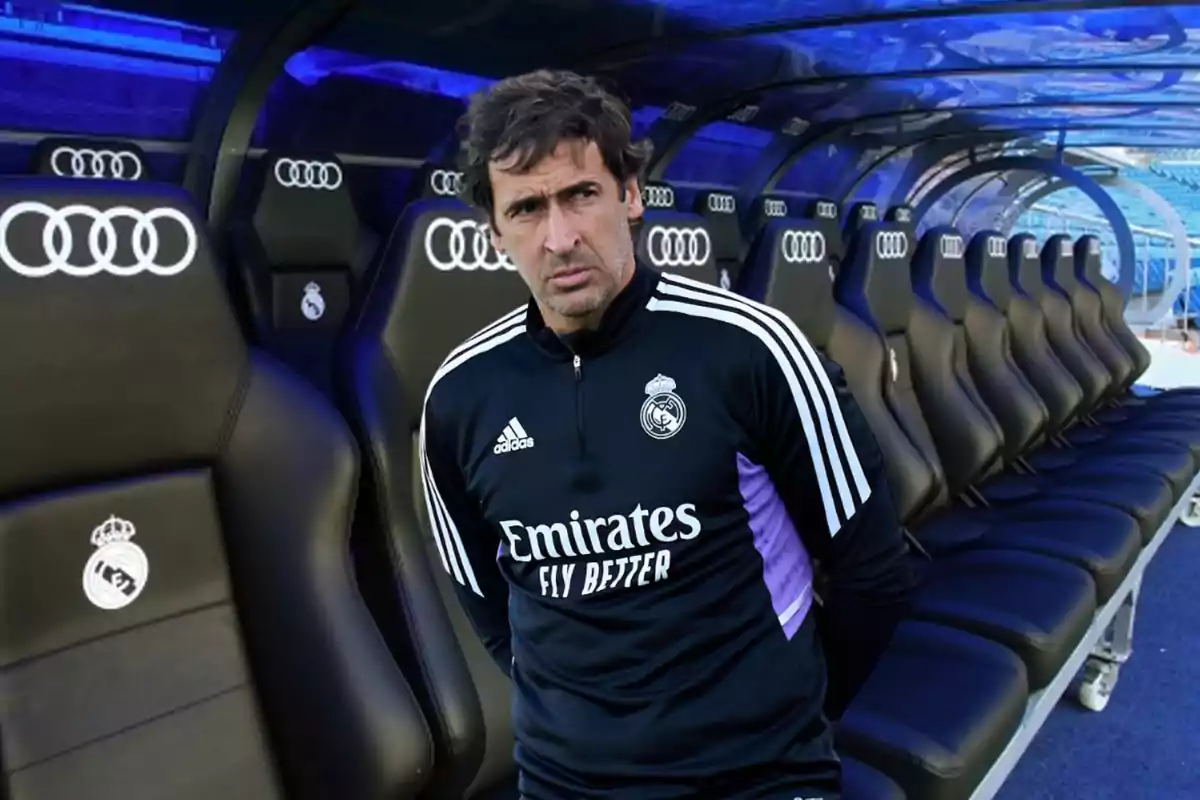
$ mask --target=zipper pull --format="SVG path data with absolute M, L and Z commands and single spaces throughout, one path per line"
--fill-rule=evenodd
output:
M 580 356 L 576 354 L 573 359 L 573 364 L 575 377 L 577 381 L 581 381 L 581 360 Z

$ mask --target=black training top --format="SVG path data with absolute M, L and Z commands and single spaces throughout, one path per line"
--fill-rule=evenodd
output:
M 421 464 L 431 525 L 442 558 L 477 632 L 514 683 L 514 724 L 523 792 L 536 798 L 646 797 L 674 797 L 700 786 L 736 797 L 739 775 L 761 785 L 836 785 L 839 773 L 822 709 L 826 667 L 814 620 L 814 559 L 829 579 L 821 594 L 834 640 L 885 641 L 909 586 L 905 544 L 885 482 L 881 456 L 835 365 L 823 359 L 785 315 L 735 294 L 640 265 L 597 329 L 561 339 L 545 326 L 533 302 L 506 315 L 453 350 L 431 382 L 421 423 Z M 869 663 L 874 652 L 846 657 Z

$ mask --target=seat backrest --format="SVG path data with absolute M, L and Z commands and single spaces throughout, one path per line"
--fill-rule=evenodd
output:
M 845 243 L 840 225 L 841 214 L 839 205 L 833 200 L 826 198 L 816 198 L 807 203 L 803 212 L 803 217 L 814 221 L 819 229 L 824 235 L 831 258 L 836 268 L 845 257 Z
M 1078 327 L 1084 339 L 1107 368 L 1112 379 L 1109 396 L 1114 399 L 1128 390 L 1140 375 L 1135 359 L 1124 347 L 1118 337 L 1112 330 L 1105 317 L 1102 296 L 1087 278 L 1086 262 L 1090 259 L 1095 260 L 1099 267 L 1101 239 L 1093 235 L 1084 235 L 1074 243 L 1069 297 L 1076 317 Z
M 32 174 L 68 178 L 80 178 L 114 180 L 151 180 L 144 150 L 134 142 L 105 139 L 93 139 L 73 137 L 46 137 L 34 149 L 31 168 Z
M 680 275 L 714 286 L 721 284 L 715 244 L 709 221 L 700 215 L 673 211 L 659 211 L 646 209 L 637 233 L 636 252 L 640 261 L 660 271 Z
M 1011 461 L 1041 442 L 1050 417 L 1044 403 L 1013 358 L 1007 311 L 1012 292 L 1007 277 L 1007 240 L 997 231 L 985 230 L 977 233 L 968 244 L 965 262 L 966 310 L 964 318 L 969 366 L 976 387 L 1003 430 L 1005 461 Z M 953 272 L 957 267 L 957 261 L 948 265 Z
M 1082 405 L 1084 397 L 1083 389 L 1051 345 L 1045 315 L 1041 309 L 1040 298 L 1044 291 L 1040 275 L 1040 256 L 1036 238 L 1032 234 L 1020 233 L 1009 238 L 1007 265 L 1002 277 L 1009 287 L 1007 293 L 997 288 L 1001 279 L 998 261 L 988 259 L 981 263 L 982 276 L 977 285 L 998 308 L 1007 300 L 1008 327 L 1014 360 L 1039 394 L 1049 413 L 1048 433 L 1060 432 L 1073 424 Z
M 1067 293 L 1074 282 L 1073 243 L 1070 237 L 1063 233 L 1048 237 L 1042 248 L 1040 261 L 1043 289 L 1038 301 L 1046 318 L 1046 326 L 1050 342 L 1058 356 L 1079 383 L 1084 392 L 1083 413 L 1087 413 L 1101 403 L 1108 393 L 1112 380 L 1108 371 L 1077 330 L 1076 318 Z
M 1110 333 L 1130 358 L 1133 369 L 1127 385 L 1131 385 L 1149 368 L 1151 361 L 1150 353 L 1124 320 L 1124 298 L 1119 289 L 1103 276 L 1100 250 L 1098 240 L 1094 252 L 1090 243 L 1082 254 L 1077 241 L 1075 265 L 1077 279 L 1083 284 L 1091 287 L 1100 294 L 1104 323 Z
M 858 382 L 865 390 L 879 393 L 888 412 L 911 446 L 911 451 L 895 438 L 881 433 L 888 430 L 887 422 L 868 416 L 889 463 L 889 478 L 901 516 L 910 525 L 947 501 L 946 479 L 934 440 L 923 415 L 914 385 L 907 332 L 913 305 L 906 236 L 895 224 L 871 222 L 849 240 L 846 259 L 837 273 L 834 297 L 858 325 L 845 327 L 853 333 L 841 337 L 841 327 L 835 329 L 831 350 L 835 359 L 844 359 L 848 380 L 859 358 L 871 369 L 875 365 L 868 349 L 862 357 L 855 352 L 866 343 L 859 329 L 871 330 L 882 344 L 879 372 L 870 380 Z
M 280 151 L 265 154 L 258 172 L 250 179 L 252 211 L 235 219 L 230 226 L 230 244 L 237 269 L 233 286 L 250 323 L 252 342 L 271 352 L 326 393 L 332 389 L 335 354 L 342 327 L 367 263 L 360 249 L 363 236 L 343 164 L 332 154 L 304 154 Z
M 966 247 L 963 237 L 952 226 L 938 226 L 930 229 L 921 237 L 913 263 L 913 288 L 915 296 L 908 332 L 916 391 L 947 475 L 950 492 L 956 496 L 1003 466 L 1003 431 L 975 386 L 969 370 L 965 328 L 967 297 L 964 260 Z
M 10 798 L 113 800 L 135 795 L 193 800 L 227 796 L 266 798 L 416 797 L 432 764 L 426 723 L 350 578 L 346 542 L 357 482 L 358 449 L 341 419 L 313 388 L 265 354 L 246 348 L 201 216 L 181 189 L 146 182 L 27 178 L 0 180 L 0 381 L 12 390 L 0 404 L 0 552 L 4 552 L 0 670 L 5 702 L 0 703 L 0 792 Z
M 1134 365 L 1132 360 L 1108 331 L 1103 318 L 1102 302 L 1098 293 L 1088 284 L 1082 282 L 1077 278 L 1076 254 L 1081 252 L 1086 256 L 1090 241 L 1098 253 L 1099 239 L 1094 236 L 1089 239 L 1070 243 L 1072 250 L 1072 258 L 1056 260 L 1053 279 L 1054 286 L 1067 298 L 1072 310 L 1076 336 L 1092 352 L 1107 371 L 1110 379 L 1107 397 L 1112 398 L 1126 391 L 1133 380 Z
M 416 437 L 427 386 L 450 351 L 479 329 L 528 302 L 529 293 L 514 264 L 493 250 L 481 215 L 455 200 L 430 199 L 411 202 L 400 217 L 364 293 L 362 306 L 349 326 L 341 381 L 342 408 L 366 451 L 354 534 L 359 558 L 359 576 L 384 633 L 427 712 L 434 739 L 435 757 L 429 797 L 469 797 L 513 775 L 510 684 L 476 636 L 457 598 L 430 530 L 421 491 Z
M 717 283 L 722 288 L 729 289 L 736 285 L 745 253 L 739 221 L 740 215 L 736 197 L 730 191 L 704 190 L 696 194 L 693 206 L 693 211 L 704 219 L 711 235 L 718 276 Z

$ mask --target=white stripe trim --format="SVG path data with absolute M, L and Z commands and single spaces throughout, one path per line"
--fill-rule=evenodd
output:
M 483 596 L 455 522 L 439 492 L 426 454 L 425 431 L 425 409 L 434 387 L 443 377 L 472 358 L 497 347 L 525 333 L 525 306 L 520 306 L 470 337 L 451 352 L 435 372 L 429 383 L 424 397 L 419 436 L 419 451 L 421 474 L 429 520 L 445 569 L 463 586 L 469 585 L 476 594 Z
M 841 526 L 836 501 L 831 490 L 829 470 L 826 465 L 819 445 L 811 410 L 801 391 L 795 371 L 787 362 L 786 358 L 775 340 L 767 334 L 763 328 L 750 319 L 735 312 L 682 302 L 652 298 L 648 305 L 649 310 L 672 312 L 729 323 L 754 335 L 764 343 L 775 357 L 784 373 L 800 416 L 822 500 L 826 522 L 831 536 L 836 534 Z
M 821 415 L 822 431 L 827 446 L 840 467 L 844 467 L 834 445 L 826 414 L 831 415 L 862 503 L 870 497 L 871 488 L 863 470 L 832 385 L 816 351 L 806 337 L 790 317 L 778 310 L 725 290 L 676 275 L 666 275 L 666 281 L 660 283 L 660 290 L 668 294 L 679 294 L 678 290 L 665 284 L 675 283 L 692 288 L 704 296 L 705 300 L 727 307 L 741 309 L 763 323 L 783 341 L 796 366 L 801 372 Z M 838 476 L 842 497 L 849 517 L 856 505 L 844 484 L 844 470 L 838 469 Z M 812 383 L 814 377 L 822 393 L 813 392 Z M 802 360 L 797 352 L 797 346 L 805 353 Z

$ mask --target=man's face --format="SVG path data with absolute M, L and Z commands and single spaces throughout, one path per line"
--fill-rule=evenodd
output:
M 506 172 L 504 163 L 491 162 L 489 170 L 495 208 L 491 233 L 494 246 L 514 262 L 538 304 L 547 325 L 560 334 L 595 326 L 610 302 L 632 277 L 635 261 L 629 222 L 641 216 L 644 208 L 635 178 L 621 187 L 605 165 L 596 143 L 565 140 L 548 156 L 524 173 Z

